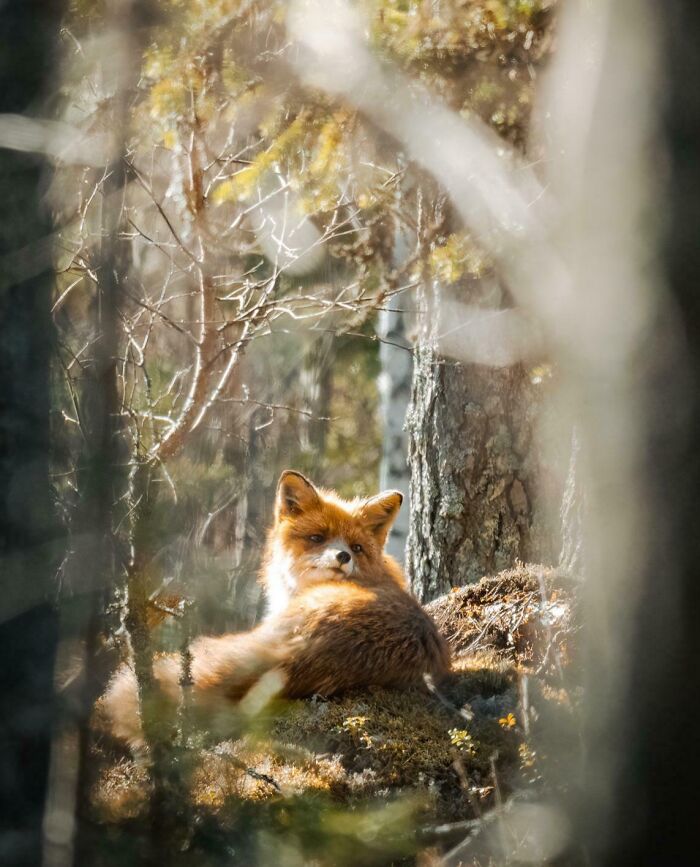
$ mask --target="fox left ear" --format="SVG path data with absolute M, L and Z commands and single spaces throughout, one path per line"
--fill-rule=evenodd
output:
M 398 513 L 403 501 L 403 495 L 398 491 L 385 491 L 365 501 L 361 507 L 359 513 L 368 530 L 376 537 L 380 545 L 383 546 L 389 531 Z
M 319 504 L 318 492 L 312 483 L 300 473 L 290 470 L 286 470 L 281 474 L 278 484 L 276 497 L 275 514 L 277 520 L 283 517 L 298 515 Z

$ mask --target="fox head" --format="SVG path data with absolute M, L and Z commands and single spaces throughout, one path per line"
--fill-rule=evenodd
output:
M 267 590 L 269 613 L 282 609 L 292 594 L 314 582 L 351 579 L 367 581 L 387 579 L 404 583 L 398 565 L 390 563 L 383 550 L 389 530 L 402 504 L 403 496 L 399 491 L 387 491 L 366 499 L 344 500 L 331 491 L 320 489 L 300 473 L 288 470 L 281 475 L 276 492 L 274 523 L 270 532 L 262 578 Z

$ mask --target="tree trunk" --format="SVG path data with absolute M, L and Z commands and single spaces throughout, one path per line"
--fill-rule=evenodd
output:
M 433 285 L 424 288 L 419 339 L 414 358 L 412 397 L 407 423 L 411 474 L 411 502 L 407 565 L 413 590 L 423 602 L 431 600 L 457 586 L 461 586 L 514 565 L 516 560 L 533 562 L 549 556 L 543 517 L 537 504 L 538 462 L 532 438 L 537 404 L 527 371 L 522 363 L 500 368 L 454 361 L 439 356 L 436 349 L 436 316 L 431 315 L 440 301 L 438 289 Z
M 410 402 L 413 371 L 413 354 L 408 335 L 413 321 L 409 311 L 412 296 L 408 289 L 387 298 L 379 313 L 377 331 L 381 341 L 379 350 L 381 370 L 379 383 L 380 409 L 383 426 L 382 451 L 380 462 L 380 490 L 398 490 L 407 496 L 410 486 L 410 470 L 408 462 L 408 435 L 406 424 Z M 409 503 L 405 503 L 390 530 L 385 550 L 402 564 L 405 560 L 410 521 Z M 416 244 L 415 232 L 397 221 L 394 231 L 391 264 L 398 274 L 403 274 L 406 263 Z M 401 184 L 396 194 L 397 212 L 401 208 L 404 198 L 410 198 L 410 193 Z M 405 169 L 402 159 L 399 164 Z
M 615 697 L 605 693 L 606 679 L 592 673 L 587 747 L 591 756 L 615 757 L 615 784 L 606 817 L 601 817 L 598 776 L 601 760 L 590 762 L 589 809 L 594 812 L 588 829 L 593 850 L 592 863 L 603 865 L 643 865 L 690 864 L 697 860 L 697 793 L 700 763 L 694 735 L 687 723 L 696 716 L 695 686 L 699 664 L 698 615 L 700 608 L 700 513 L 698 509 L 700 420 L 700 253 L 699 238 L 700 140 L 700 55 L 696 49 L 700 35 L 700 6 L 691 0 L 673 0 L 658 13 L 664 24 L 667 93 L 664 101 L 667 144 L 668 196 L 663 208 L 666 237 L 664 256 L 665 274 L 675 307 L 671 316 L 656 323 L 656 330 L 645 338 L 645 363 L 640 366 L 648 396 L 643 473 L 648 474 L 653 523 L 646 542 L 648 552 L 639 575 L 638 604 L 633 620 L 628 670 L 621 690 Z M 591 665 L 609 665 L 605 645 L 590 648 Z M 616 37 L 627 28 L 629 9 L 623 6 L 616 21 Z M 617 711 L 611 725 L 599 712 L 606 702 Z M 600 839 L 601 818 L 609 818 L 610 833 Z M 637 13 L 651 14 L 644 6 Z
M 406 293 L 392 297 L 379 315 L 378 331 L 382 339 L 380 346 L 381 377 L 380 384 L 381 411 L 383 422 L 383 434 L 380 470 L 380 490 L 396 489 L 408 495 L 410 479 L 407 457 L 407 435 L 405 424 L 411 393 L 413 360 L 407 336 L 407 315 L 402 309 Z M 392 526 L 385 549 L 400 562 L 404 561 L 409 525 L 409 510 L 406 503 Z
M 585 499 L 581 469 L 580 445 L 578 431 L 574 428 L 571 439 L 571 448 L 568 471 L 565 482 L 560 512 L 562 544 L 557 568 L 569 575 L 580 577 L 584 575 L 583 547 L 583 535 Z
M 3 204 L 0 230 L 0 319 L 2 334 L 0 345 L 0 550 L 0 656 L 3 670 L 0 691 L 0 859 L 4 865 L 41 864 L 42 824 L 48 773 L 53 705 L 53 673 L 57 639 L 57 613 L 50 599 L 59 546 L 58 532 L 52 513 L 48 472 L 49 434 L 49 353 L 52 336 L 50 315 L 51 263 L 49 243 L 50 223 L 41 204 L 41 181 L 45 167 L 39 157 L 0 149 L 0 186 Z M 0 13 L 0 113 L 25 113 L 41 98 L 52 70 L 52 48 L 57 39 L 60 4 L 35 0 L 11 4 Z

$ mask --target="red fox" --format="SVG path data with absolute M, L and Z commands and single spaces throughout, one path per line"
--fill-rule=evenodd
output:
M 277 487 L 274 522 L 268 537 L 261 577 L 267 596 L 267 613 L 260 625 L 248 632 L 199 638 L 191 644 L 194 699 L 205 706 L 215 699 L 239 700 L 266 672 L 277 671 L 283 697 L 329 696 L 351 689 L 373 685 L 402 688 L 421 684 L 426 673 L 438 682 L 449 670 L 449 655 L 446 643 L 427 614 L 409 592 L 400 566 L 382 550 L 389 530 L 404 498 L 398 491 L 385 492 L 371 498 L 346 501 L 329 491 L 317 488 L 299 472 L 284 471 Z M 141 741 L 136 680 L 131 667 L 121 666 L 98 704 L 99 717 L 115 737 L 137 746 Z M 176 654 L 157 657 L 153 675 L 166 696 L 176 702 L 180 694 L 180 662 Z

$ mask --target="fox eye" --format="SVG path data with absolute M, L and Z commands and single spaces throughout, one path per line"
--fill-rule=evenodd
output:
M 318 534 L 313 534 L 308 537 L 310 542 L 317 543 L 321 543 L 324 541 L 324 537 L 322 535 Z
M 351 550 L 355 553 L 361 553 L 363 550 L 362 545 L 358 544 L 352 544 L 351 546 Z

